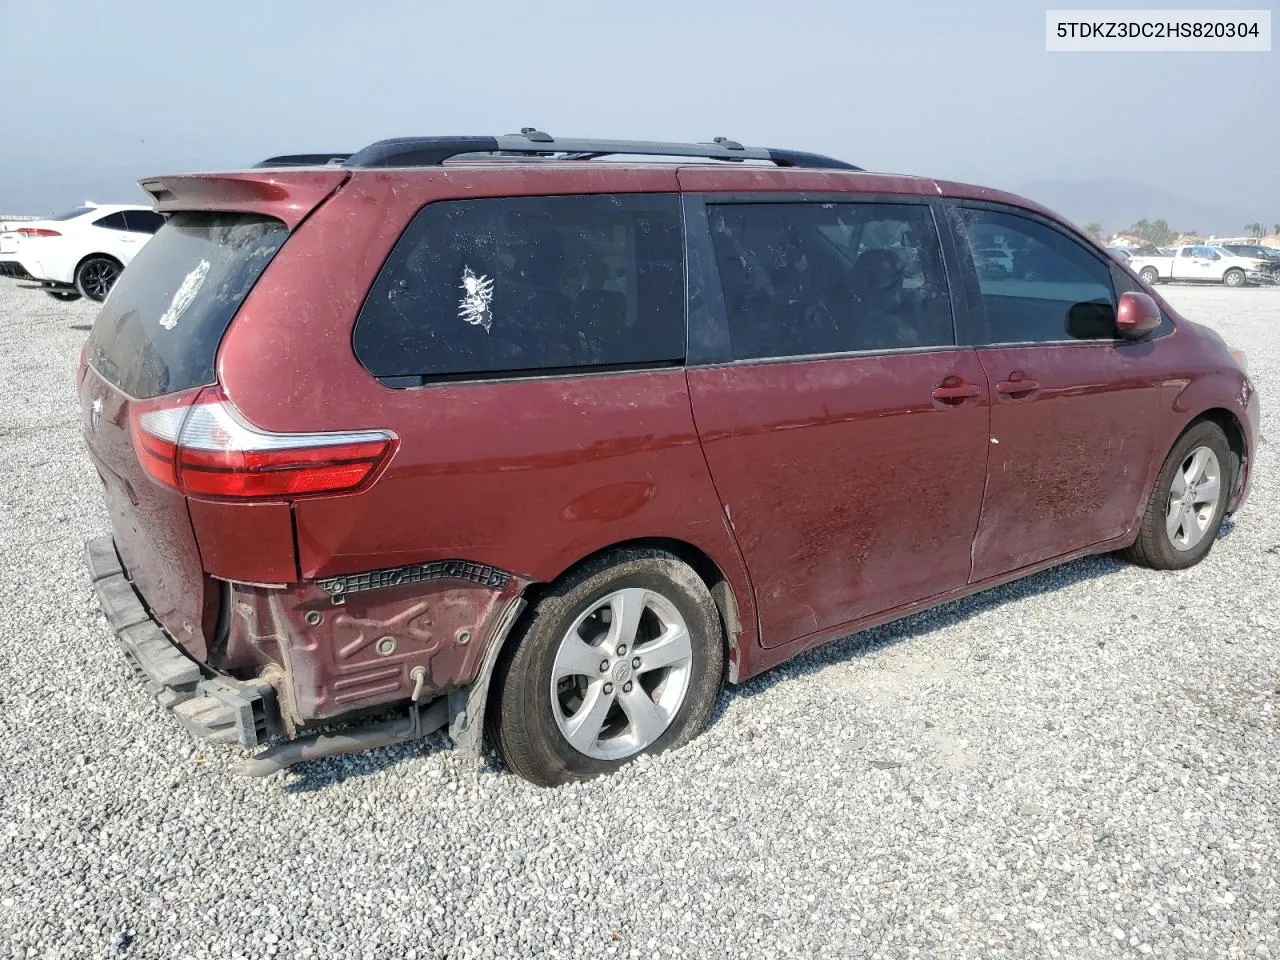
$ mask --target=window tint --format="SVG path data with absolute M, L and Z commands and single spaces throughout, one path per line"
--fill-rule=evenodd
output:
M 177 213 L 139 251 L 103 305 L 87 343 L 87 359 L 105 378 L 135 398 L 147 398 L 214 382 L 214 363 L 218 344 L 245 296 L 289 233 L 282 222 L 255 214 Z
M 1184 247 L 1179 254 L 1183 257 L 1189 258 L 1196 255 L 1195 252 L 1196 248 L 1190 247 Z
M 1115 336 L 1115 302 L 1109 265 L 1067 234 L 1031 218 L 986 209 L 962 209 L 958 228 L 972 249 L 987 326 L 987 342 L 1004 343 L 1110 338 Z
M 936 229 L 928 206 L 920 204 L 785 202 L 709 204 L 707 209 L 724 296 L 734 358 L 747 359 L 947 345 L 954 342 L 951 307 Z
M 93 221 L 94 225 L 102 228 L 125 231 L 128 227 L 123 212 L 116 212 Z
M 353 336 L 357 357 L 377 377 L 432 377 L 682 361 L 685 348 L 684 260 L 680 202 L 673 193 L 484 199 L 435 202 L 419 212 L 398 241 L 363 305 Z
M 124 212 L 125 220 L 130 231 L 154 234 L 165 222 L 164 215 L 151 211 L 142 211 L 135 210 Z

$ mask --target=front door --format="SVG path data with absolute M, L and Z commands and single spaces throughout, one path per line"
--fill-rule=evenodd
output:
M 691 321 L 691 342 L 700 323 L 724 324 L 720 362 L 691 366 L 688 375 L 695 420 L 714 482 L 746 561 L 756 593 L 763 644 L 773 646 L 966 584 L 985 471 L 989 404 L 984 372 L 973 349 L 956 347 L 951 306 L 933 215 L 929 203 L 708 202 L 689 222 L 711 233 L 702 264 L 691 242 L 691 282 L 703 302 Z
M 1115 338 L 1115 284 L 1112 269 L 1100 256 L 1045 219 L 988 206 L 958 209 L 960 248 L 994 240 L 1014 252 L 1010 271 L 998 276 L 982 271 L 978 255 L 969 277 L 977 286 L 979 354 L 993 397 L 987 478 L 978 532 L 974 541 L 972 578 L 975 582 L 1115 538 L 1126 530 L 1138 508 L 1153 449 L 1159 406 L 1159 381 L 1151 377 L 1152 341 L 1130 342 Z

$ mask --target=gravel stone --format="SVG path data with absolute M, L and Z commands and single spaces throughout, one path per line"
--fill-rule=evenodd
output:
M 109 531 L 96 475 L 82 449 L 73 382 L 77 356 L 96 311 L 0 280 L 0 581 L 9 585 L 0 611 L 0 957 L 258 958 L 703 957 L 1264 957 L 1280 955 L 1280 470 L 1280 289 L 1161 288 L 1173 302 L 1247 352 L 1265 411 L 1253 498 L 1204 564 L 1187 572 L 1152 573 L 1107 557 L 1089 559 L 844 640 L 723 694 L 710 730 L 684 750 L 639 761 L 611 779 L 539 791 L 499 767 L 447 750 L 445 738 L 305 765 L 277 779 L 242 780 L 228 774 L 241 751 L 196 743 L 142 689 L 123 664 L 83 572 L 82 541 Z

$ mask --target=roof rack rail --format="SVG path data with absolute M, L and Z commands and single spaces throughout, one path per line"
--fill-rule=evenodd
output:
M 535 128 L 525 127 L 520 133 L 501 136 L 433 136 L 398 138 L 378 141 L 345 158 L 344 164 L 349 167 L 402 167 L 437 166 L 452 158 L 468 155 L 522 156 L 571 160 L 586 160 L 619 155 L 681 157 L 740 162 L 746 160 L 769 161 L 780 167 L 856 170 L 861 168 L 837 159 L 817 154 L 778 148 L 748 147 L 720 136 L 711 143 L 703 143 L 555 138 Z
M 347 161 L 351 154 L 334 152 L 335 153 L 318 153 L 283 155 L 270 157 L 254 165 L 255 168 L 294 166 L 311 166 L 341 164 Z

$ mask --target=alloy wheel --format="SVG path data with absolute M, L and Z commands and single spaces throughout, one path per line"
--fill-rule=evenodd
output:
M 1217 455 L 1208 446 L 1198 446 L 1191 451 L 1174 474 L 1166 510 L 1166 531 L 1175 549 L 1185 551 L 1194 548 L 1204 537 L 1215 517 L 1222 494 L 1221 468 Z
M 575 750 L 598 760 L 622 760 L 644 751 L 668 729 L 683 705 L 690 681 L 693 653 L 688 626 L 672 602 L 654 591 L 641 588 L 626 588 L 609 594 L 591 604 L 573 623 L 556 649 L 551 678 L 551 705 L 559 731 Z
M 81 270 L 80 283 L 85 295 L 96 301 L 105 300 L 120 273 L 120 268 L 113 262 L 103 259 L 95 259 L 84 265 Z

